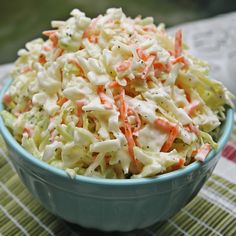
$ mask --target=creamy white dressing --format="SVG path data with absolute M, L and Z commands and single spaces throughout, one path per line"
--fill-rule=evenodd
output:
M 64 169 L 74 177 L 77 173 L 89 176 L 120 178 L 124 178 L 125 174 L 132 174 L 132 178 L 138 178 L 152 176 L 169 171 L 174 167 L 181 168 L 184 162 L 189 164 L 193 159 L 192 153 L 204 143 L 210 143 L 212 147 L 216 146 L 210 135 L 206 135 L 202 131 L 209 132 L 214 131 L 220 124 L 224 117 L 224 104 L 232 105 L 231 96 L 227 89 L 221 84 L 208 79 L 206 63 L 186 53 L 181 45 L 176 45 L 175 40 L 166 34 L 163 24 L 156 27 L 151 17 L 133 19 L 126 16 L 121 9 L 112 8 L 107 10 L 106 14 L 91 19 L 78 9 L 73 10 L 69 19 L 65 21 L 53 21 L 51 26 L 55 29 L 44 32 L 49 38 L 48 40 L 36 39 L 26 44 L 26 48 L 18 52 L 19 57 L 12 72 L 14 80 L 7 93 L 13 101 L 9 103 L 8 111 L 14 115 L 14 122 L 7 122 L 14 125 L 14 134 L 26 149 L 45 161 Z M 141 168 L 136 175 L 133 170 L 135 159 Z M 178 47 L 181 47 L 180 55 L 174 55 Z M 195 111 L 193 106 L 195 101 L 200 104 Z M 160 117 L 164 123 L 157 123 Z M 209 90 L 211 96 L 206 97 Z

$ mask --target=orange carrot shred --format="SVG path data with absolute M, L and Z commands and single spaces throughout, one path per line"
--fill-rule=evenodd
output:
M 24 126 L 23 133 L 27 133 L 30 137 L 32 135 L 32 131 L 33 131 L 31 128 L 25 127 Z
M 120 96 L 119 95 L 120 101 L 120 115 L 121 119 L 123 122 L 124 123 L 125 123 L 126 117 L 126 111 L 127 113 L 126 109 L 126 105 L 124 99 L 124 95 L 125 93 L 123 88 L 122 88 Z
M 171 147 L 174 141 L 178 135 L 179 132 L 177 127 L 175 127 L 171 129 L 169 136 L 167 140 L 164 144 L 161 149 L 161 152 L 165 152 L 169 151 L 169 150 Z
M 183 68 L 188 68 L 189 64 L 187 60 L 186 60 L 184 56 L 180 56 L 176 58 L 172 61 L 172 64 L 181 63 L 185 64 L 184 65 Z
M 105 86 L 101 85 L 97 87 L 97 94 L 99 95 L 101 103 L 106 107 L 104 108 L 111 109 L 113 108 L 113 104 L 109 101 L 105 93 L 104 92 L 104 87 Z
M 199 131 L 198 127 L 194 126 L 196 125 L 190 124 L 188 126 L 189 130 L 197 135 L 199 135 Z
M 153 65 L 155 70 L 160 71 L 162 71 L 168 73 L 170 72 L 170 65 L 168 64 L 163 64 L 159 62 L 155 62 Z
M 172 170 L 176 170 L 182 168 L 183 167 L 185 162 L 184 159 L 179 159 L 179 162 L 175 165 L 171 167 Z
M 45 55 L 41 54 L 40 53 L 38 60 L 39 63 L 42 64 L 42 65 L 46 63 L 46 59 Z
M 77 122 L 77 127 L 83 127 L 83 116 L 82 118 L 83 110 L 82 109 L 84 105 L 84 102 L 82 101 L 77 101 L 76 103 L 77 111 L 77 115 L 79 119 L 78 124 Z
M 128 115 L 134 115 L 136 120 L 136 126 L 133 131 L 134 133 L 138 131 L 139 129 L 140 131 L 141 125 L 141 120 L 138 114 L 133 108 L 129 107 L 128 110 Z
M 191 97 L 190 90 L 186 88 L 187 89 L 184 89 L 187 101 L 190 102 L 191 102 Z
M 182 51 L 182 31 L 180 30 L 178 30 L 175 35 L 175 43 L 174 47 L 175 45 L 174 52 L 175 58 L 179 57 L 180 55 L 181 57 Z
M 134 153 L 133 149 L 135 145 L 135 143 L 133 137 L 132 131 L 129 123 L 126 120 L 125 125 L 125 135 L 128 145 L 128 150 L 132 160 L 135 161 Z
M 156 56 L 152 55 L 148 57 L 146 62 L 147 64 L 142 73 L 141 79 L 142 77 L 142 79 L 146 79 L 146 78 L 149 73 L 156 58 Z
M 144 61 L 146 61 L 148 58 L 149 57 L 145 54 L 143 49 L 139 47 L 136 49 L 136 53 L 137 52 L 139 58 Z
M 51 35 L 56 33 L 56 30 L 45 30 L 47 31 L 43 31 L 42 34 L 48 37 L 52 36 Z
M 190 102 L 190 106 L 188 110 L 188 114 L 191 116 L 195 114 L 196 111 L 200 104 L 200 102 L 196 100 L 194 100 L 191 104 Z
M 58 42 L 59 42 L 58 38 L 56 34 L 57 31 L 55 30 L 47 30 L 49 31 L 45 31 L 44 30 L 43 35 L 48 36 L 51 41 L 52 41 L 53 47 L 57 47 L 58 46 Z
M 158 129 L 160 129 L 165 132 L 169 132 L 174 128 L 176 127 L 176 124 L 172 123 L 165 119 L 160 117 L 158 117 L 154 122 L 155 127 Z
M 120 86 L 118 82 L 116 81 L 112 81 L 109 85 L 110 88 L 119 88 Z
M 73 59 L 69 59 L 68 62 L 70 64 L 72 64 L 75 65 L 83 74 L 84 72 L 81 66 L 78 61 L 79 60 Z
M 32 67 L 30 66 L 25 66 L 25 67 L 21 69 L 21 73 L 26 73 L 32 71 Z
M 128 121 L 127 116 L 127 110 L 124 98 L 125 94 L 125 92 L 123 88 L 122 88 L 120 96 L 120 117 L 124 125 L 124 133 L 127 141 L 128 147 L 128 151 L 133 164 L 132 168 L 133 170 L 133 172 L 138 172 L 139 168 L 137 161 L 135 158 L 134 151 L 133 149 L 135 145 L 135 140 L 134 142 L 133 134 L 131 128 L 131 126 Z
M 65 97 L 61 96 L 62 97 L 59 97 L 57 101 L 57 105 L 61 106 L 66 102 L 69 100 Z
M 181 84 L 177 83 L 176 86 L 179 88 L 184 90 L 186 98 L 189 103 L 191 102 L 191 94 L 189 88 L 185 87 L 184 88 Z
M 195 157 L 195 159 L 200 161 L 204 161 L 211 149 L 211 145 L 208 143 L 203 144 L 200 148 L 199 148 Z
M 119 72 L 123 72 L 127 70 L 128 70 L 129 66 L 130 68 L 131 62 L 130 60 L 124 60 L 123 62 L 119 63 L 118 64 L 116 67 L 116 71 Z
M 26 103 L 25 107 L 19 112 L 28 112 L 32 107 L 32 101 L 30 98 Z
M 87 38 L 90 42 L 91 43 L 97 43 L 99 38 L 99 35 L 95 34 L 92 34 L 95 32 L 93 32 L 96 26 L 98 19 L 99 21 L 100 16 L 97 16 L 99 17 L 93 19 L 90 24 L 85 30 L 83 36 L 83 38 Z
M 191 154 L 191 156 L 195 156 L 197 154 L 198 150 L 193 150 Z
M 7 105 L 11 103 L 12 99 L 12 98 L 9 94 L 5 94 L 3 97 L 3 101 L 5 105 L 6 104 Z

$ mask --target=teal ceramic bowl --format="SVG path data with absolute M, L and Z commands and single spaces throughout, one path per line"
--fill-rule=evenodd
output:
M 176 213 L 190 201 L 194 198 L 211 174 L 220 156 L 220 152 L 229 138 L 233 124 L 233 109 L 228 109 L 226 113 L 226 120 L 222 126 L 222 133 L 218 143 L 219 145 L 218 149 L 211 152 L 204 163 L 194 162 L 183 169 L 151 178 L 120 180 L 115 180 L 103 179 L 81 176 L 77 176 L 73 179 L 67 175 L 64 171 L 51 166 L 37 159 L 19 145 L 5 126 L 2 119 L 0 117 L 0 131 L 8 147 L 10 158 L 21 180 L 36 199 L 47 209 L 54 214 L 68 221 L 79 225 L 85 227 L 108 231 L 128 231 L 147 227 L 157 222 L 165 221 Z M 10 84 L 10 81 L 3 89 L 0 96 L 0 100 Z M 0 102 L 0 111 L 4 105 Z

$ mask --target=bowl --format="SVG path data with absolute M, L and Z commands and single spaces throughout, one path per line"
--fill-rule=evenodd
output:
M 47 209 L 54 214 L 72 223 L 79 224 L 80 226 L 107 231 L 127 231 L 144 228 L 158 222 L 165 221 L 176 213 L 194 198 L 211 174 L 219 159 L 221 151 L 228 140 L 233 126 L 233 117 L 234 113 L 232 109 L 227 108 L 226 113 L 226 119 L 221 128 L 221 136 L 218 142 L 219 146 L 217 150 L 212 150 L 204 162 L 202 163 L 196 161 L 182 169 L 150 178 L 113 180 L 115 179 L 104 179 L 82 176 L 79 175 L 72 179 L 66 172 L 50 165 L 34 157 L 21 146 L 13 137 L 4 124 L 0 117 L 0 131 L 4 139 L 9 151 L 9 156 L 21 180 L 34 197 Z M 0 110 L 3 110 L 2 98 L 11 82 L 10 80 L 2 90 L 0 96 Z

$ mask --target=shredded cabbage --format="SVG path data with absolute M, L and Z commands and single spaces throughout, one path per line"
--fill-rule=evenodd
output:
M 106 14 L 91 19 L 78 9 L 73 10 L 69 19 L 65 21 L 51 21 L 54 29 L 42 32 L 48 39 L 37 39 L 27 43 L 26 48 L 20 50 L 12 74 L 13 81 L 4 97 L 5 110 L 1 113 L 6 125 L 19 143 L 36 157 L 49 164 L 65 170 L 71 176 L 82 175 L 103 178 L 140 178 L 154 176 L 181 168 L 197 159 L 203 161 L 211 149 L 217 147 L 216 139 L 219 133 L 219 127 L 224 118 L 225 106 L 233 106 L 231 93 L 219 82 L 208 78 L 208 67 L 207 63 L 189 54 L 183 45 L 181 29 L 176 32 L 175 38 L 168 36 L 162 23 L 158 26 L 154 25 L 152 17 L 143 18 L 137 17 L 133 19 L 126 16 L 121 9 L 112 8 L 107 10 Z

